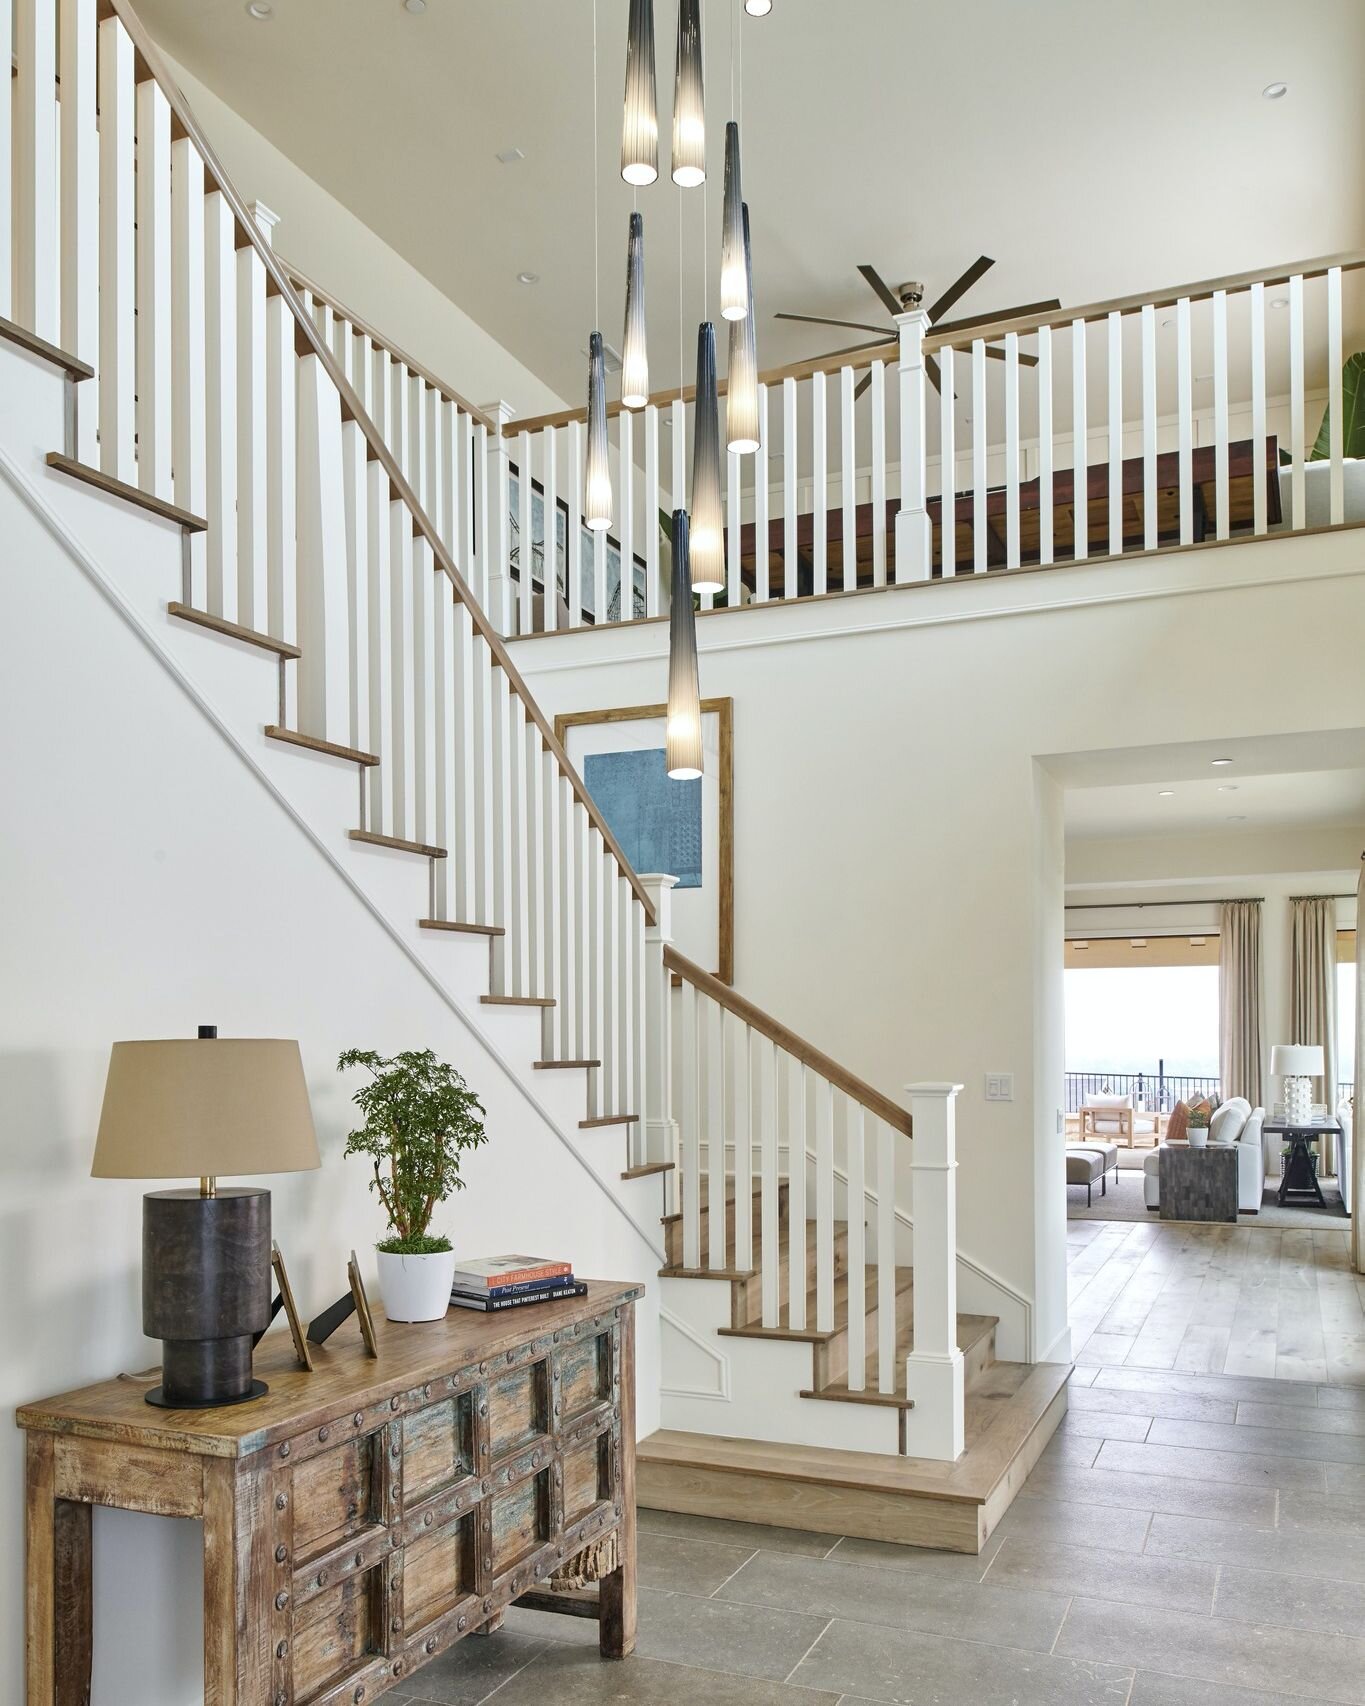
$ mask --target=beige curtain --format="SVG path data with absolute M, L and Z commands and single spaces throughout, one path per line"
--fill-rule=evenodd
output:
M 1358 881 L 1357 902 L 1355 984 L 1356 993 L 1355 1046 L 1355 1084 L 1359 1085 L 1365 1057 L 1365 944 L 1361 943 L 1365 930 L 1365 856 Z M 1353 1267 L 1365 1274 L 1365 1217 L 1362 1213 L 1361 1189 L 1365 1181 L 1365 1144 L 1356 1128 L 1354 1105 L 1359 1098 L 1353 1094 L 1352 1179 L 1351 1193 Z
M 1227 901 L 1221 905 L 1220 937 L 1219 1020 L 1221 1093 L 1225 1097 L 1244 1096 L 1254 1108 L 1263 1104 L 1262 1083 L 1263 1038 L 1262 1015 L 1261 925 L 1262 905 L 1261 901 Z
M 1291 1042 L 1323 1047 L 1325 1072 L 1322 1078 L 1315 1080 L 1314 1101 L 1325 1103 L 1331 1115 L 1337 1102 L 1336 996 L 1336 905 L 1331 896 L 1294 899 L 1291 906 L 1290 1012 Z M 1320 1142 L 1322 1173 L 1336 1174 L 1336 1139 L 1325 1136 Z

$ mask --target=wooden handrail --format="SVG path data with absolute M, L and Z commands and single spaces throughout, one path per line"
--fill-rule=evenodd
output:
M 929 332 L 922 342 L 926 353 L 946 347 L 963 350 L 976 341 L 995 342 L 1008 333 L 1023 335 L 1045 327 L 1065 327 L 1076 321 L 1090 322 L 1105 319 L 1112 313 L 1129 313 L 1146 306 L 1164 310 L 1183 300 L 1204 301 L 1220 290 L 1235 294 L 1259 283 L 1270 287 L 1287 284 L 1292 277 L 1317 278 L 1336 266 L 1347 272 L 1365 267 L 1365 252 L 1353 251 L 1319 258 L 1276 270 L 1261 269 L 1187 284 L 1158 294 L 1140 293 L 1067 309 L 994 321 L 971 327 L 969 331 Z
M 355 421 L 366 436 L 370 459 L 379 463 L 388 477 L 391 493 L 403 502 L 483 640 L 562 770 L 642 906 L 648 922 L 656 921 L 649 896 L 514 664 L 505 645 L 460 572 L 452 556 L 411 489 L 400 466 L 344 374 L 334 354 L 304 309 L 283 262 L 271 247 L 217 157 L 166 64 L 163 54 L 133 9 L 130 0 L 100 0 L 108 15 L 117 15 L 129 35 L 145 75 L 156 81 L 171 106 L 173 117 L 198 150 L 213 185 L 221 191 L 237 223 L 240 246 L 252 245 L 263 263 L 269 283 L 289 302 L 296 324 L 295 347 L 300 355 L 315 355 L 340 395 L 343 418 Z
M 740 995 L 671 946 L 664 945 L 664 966 L 829 1082 L 906 1137 L 913 1136 L 911 1114 L 863 1080 Z
M 760 373 L 757 383 L 769 386 L 780 384 L 785 378 L 802 379 L 820 373 L 834 373 L 846 366 L 861 367 L 878 360 L 889 361 L 899 355 L 899 343 L 894 338 L 885 344 L 869 347 L 857 353 L 857 359 L 824 357 L 812 358 Z M 512 438 L 523 432 L 535 433 L 547 428 L 586 422 L 587 410 L 582 407 L 509 422 L 503 429 L 503 437 Z M 665 407 L 675 401 L 692 402 L 696 387 L 686 386 L 653 393 L 648 397 L 646 406 Z M 619 400 L 607 403 L 608 418 L 614 418 L 625 412 Z M 726 395 L 726 381 L 722 378 L 717 385 L 718 396 Z
M 499 432 L 498 422 L 462 396 L 424 365 L 408 354 L 392 340 L 383 335 L 371 324 L 287 260 L 282 260 L 283 265 L 296 289 L 309 292 L 315 300 L 324 304 L 397 362 L 422 379 L 429 386 L 495 435 Z

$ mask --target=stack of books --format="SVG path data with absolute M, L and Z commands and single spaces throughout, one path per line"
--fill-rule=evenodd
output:
M 451 1297 L 452 1306 L 489 1312 L 587 1294 L 587 1285 L 576 1280 L 570 1263 L 521 1254 L 506 1254 L 468 1261 L 454 1273 Z

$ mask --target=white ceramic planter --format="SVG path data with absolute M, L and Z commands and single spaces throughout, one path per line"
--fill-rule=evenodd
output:
M 432 1254 L 410 1255 L 376 1252 L 383 1305 L 387 1318 L 394 1321 L 413 1322 L 437 1320 L 444 1316 L 449 1306 L 456 1259 L 454 1250 Z
M 1199 1148 L 1206 1147 L 1208 1143 L 1208 1127 L 1188 1127 L 1187 1134 L 1189 1146 Z

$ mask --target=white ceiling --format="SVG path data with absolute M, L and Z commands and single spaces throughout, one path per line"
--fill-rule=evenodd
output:
M 702 298 L 702 232 L 709 225 L 710 273 L 717 272 L 720 144 L 729 108 L 731 13 L 740 20 L 744 62 L 744 184 L 752 219 L 762 367 L 827 351 L 859 336 L 774 324 L 775 308 L 879 322 L 877 303 L 853 269 L 870 260 L 891 283 L 919 277 L 933 297 L 983 250 L 999 263 L 955 311 L 964 315 L 1055 295 L 1066 305 L 1365 246 L 1365 158 L 1359 120 L 1365 104 L 1365 6 L 1358 0 L 1202 0 L 971 0 L 776 0 L 768 18 L 748 19 L 737 0 L 705 0 L 712 175 L 709 191 L 677 192 L 667 179 L 638 193 L 647 228 L 652 382 L 669 386 L 679 377 L 678 219 L 684 217 L 683 367 L 691 365 Z M 270 23 L 251 21 L 242 0 L 139 0 L 139 10 L 168 49 L 565 397 L 583 390 L 583 348 L 594 319 L 592 28 L 597 9 L 600 110 L 595 151 L 601 212 L 600 323 L 609 340 L 619 342 L 629 191 L 617 175 L 626 0 L 433 0 L 415 17 L 397 0 L 277 0 Z M 670 123 L 674 5 L 657 0 L 661 128 Z M 1285 100 L 1262 100 L 1260 89 L 1278 79 L 1291 85 Z M 516 145 L 527 158 L 504 166 L 494 156 Z M 534 288 L 515 282 L 521 270 L 541 275 Z

